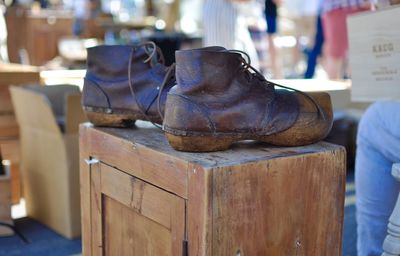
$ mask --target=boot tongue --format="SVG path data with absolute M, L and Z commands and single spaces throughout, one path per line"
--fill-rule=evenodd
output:
M 268 108 L 269 113 L 263 121 L 262 126 L 266 132 L 268 133 L 264 135 L 268 135 L 283 131 L 291 127 L 296 121 L 298 117 L 299 113 L 299 104 L 296 95 L 297 93 L 282 89 L 275 89 L 274 94 L 274 99 L 270 104 L 269 110 Z

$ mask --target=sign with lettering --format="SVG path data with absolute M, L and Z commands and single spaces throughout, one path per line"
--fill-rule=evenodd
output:
M 350 16 L 347 21 L 348 26 L 350 63 L 352 74 L 352 91 L 351 93 L 353 101 L 370 101 L 390 99 L 393 100 L 400 100 L 400 25 L 399 21 L 400 15 L 400 6 L 388 8 L 374 12 L 363 13 Z

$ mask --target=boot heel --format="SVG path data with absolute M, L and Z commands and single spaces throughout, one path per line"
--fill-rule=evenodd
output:
M 228 149 L 235 139 L 229 138 L 218 138 L 211 136 L 180 136 L 167 133 L 166 132 L 166 136 L 168 140 L 170 145 L 176 150 L 180 151 L 197 152 L 205 152 L 220 151 Z
M 97 112 L 85 111 L 86 115 L 89 121 L 95 125 L 95 126 L 116 127 L 130 127 L 134 126 L 136 120 L 132 119 L 133 118 L 128 115 L 120 114 L 109 114 Z

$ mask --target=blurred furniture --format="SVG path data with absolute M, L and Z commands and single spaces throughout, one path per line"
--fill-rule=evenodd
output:
M 19 49 L 25 48 L 26 42 L 25 38 L 26 38 L 25 14 L 25 9 L 18 7 L 8 7 L 5 16 L 7 31 L 7 40 L 8 52 L 9 62 L 20 63 Z
M 38 83 L 40 80 L 40 76 L 39 71 L 36 67 L 19 65 L 18 64 L 0 63 L 0 155 L 3 160 L 8 160 L 11 168 L 10 173 L 11 178 L 12 200 L 13 203 L 18 203 L 21 196 L 22 190 L 20 182 L 20 168 L 19 139 L 18 125 L 16 121 L 9 91 L 9 87 L 12 85 L 23 85 L 29 83 Z
M 351 103 L 352 105 L 350 94 L 352 85 L 350 80 L 335 81 L 331 80 L 311 79 L 286 79 L 282 80 L 270 80 L 276 83 L 290 87 L 296 89 L 307 92 L 319 91 L 323 91 L 330 94 L 333 107 L 334 111 L 338 110 L 342 110 L 351 107 Z
M 9 172 L 5 172 L 1 174 L 0 175 L 0 237 L 3 236 L 7 236 L 12 235 L 14 234 L 13 229 L 12 229 L 5 225 L 13 225 L 13 221 L 11 215 L 11 181 Z M 0 164 L 1 166 L 1 161 Z
M 58 55 L 58 40 L 65 36 L 72 36 L 72 30 L 73 20 L 72 13 L 49 11 L 49 12 L 41 10 L 40 13 L 28 12 L 26 19 L 26 37 L 27 42 L 26 49 L 28 51 L 29 59 L 31 65 L 42 65 L 44 64 Z
M 94 19 L 94 20 L 98 26 L 108 30 L 119 31 L 124 29 L 127 30 L 139 30 L 147 28 L 152 29 L 153 29 L 155 25 L 156 19 L 154 16 L 148 16 L 139 21 L 129 21 L 123 22 L 114 20 L 114 18 L 110 17 L 101 17 Z
M 20 7 L 12 7 L 7 10 L 6 18 L 8 33 L 8 48 L 9 58 L 11 62 L 21 63 L 21 51 L 26 50 L 28 55 L 29 64 L 34 65 L 42 65 L 49 61 L 58 55 L 58 42 L 62 37 L 73 37 L 73 24 L 74 20 L 72 12 L 61 10 L 48 10 L 32 11 L 24 9 Z M 80 36 L 86 38 L 94 37 L 103 39 L 104 35 L 104 30 L 95 24 L 94 19 L 90 19 L 85 22 L 86 31 Z
M 80 128 L 80 159 L 83 255 L 162 255 L 166 256 L 193 255 L 341 255 L 342 232 L 345 188 L 345 153 L 343 147 L 323 142 L 303 147 L 272 147 L 259 143 L 243 142 L 226 151 L 207 153 L 191 153 L 175 151 L 169 145 L 163 133 L 148 123 L 137 121 L 137 129 L 101 128 L 83 123 Z
M 79 86 L 82 91 L 83 86 L 84 78 L 86 71 L 87 70 L 80 69 L 78 70 L 44 70 L 40 72 L 40 76 L 41 80 L 42 83 L 48 85 L 54 85 L 62 83 L 67 84 L 73 84 Z
M 100 41 L 94 38 L 90 39 L 70 38 L 65 37 L 65 38 L 60 39 L 58 42 L 58 51 L 61 57 L 69 61 L 78 61 L 87 63 L 86 62 L 87 56 L 87 52 L 86 50 L 87 48 L 96 46 L 100 44 Z
M 383 248 L 384 252 L 382 256 L 400 256 L 400 196 L 399 196 L 396 204 L 392 214 L 390 217 L 388 227 L 388 234 L 383 244 Z M 392 175 L 396 180 L 400 182 L 400 163 L 397 163 L 392 166 Z
M 11 62 L 20 62 L 20 53 L 21 49 L 25 49 L 27 51 L 29 59 L 29 64 L 34 65 L 42 65 L 53 58 L 58 55 L 57 48 L 57 44 L 59 39 L 65 36 L 72 36 L 72 31 L 73 17 L 71 12 L 43 10 L 35 12 L 17 7 L 7 11 L 6 18 L 8 33 L 8 43 L 9 57 Z
M 22 88 L 16 87 L 11 87 L 11 93 L 17 119 L 19 124 L 21 137 L 21 155 L 23 167 L 23 176 L 24 194 L 28 216 L 33 218 L 45 224 L 60 234 L 68 238 L 75 238 L 80 236 L 79 176 L 78 124 L 85 120 L 80 103 L 81 94 L 78 87 L 69 85 L 59 85 L 57 86 L 31 86 Z
M 324 140 L 324 141 L 340 145 L 346 147 L 346 154 L 347 170 L 354 170 L 355 159 L 356 147 L 356 143 L 357 131 L 359 120 L 341 111 L 334 112 L 334 117 L 333 124 L 331 130 L 328 135 Z

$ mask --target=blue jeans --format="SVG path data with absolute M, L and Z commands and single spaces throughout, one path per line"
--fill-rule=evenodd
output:
M 320 54 L 321 56 L 324 41 L 323 30 L 321 15 L 318 15 L 317 19 L 316 32 L 314 41 L 314 45 L 312 49 L 310 49 L 307 55 L 308 59 L 307 60 L 307 67 L 306 71 L 304 75 L 304 78 L 309 79 L 313 78 L 315 71 L 315 70 L 317 63 L 317 59 Z
M 400 189 L 400 183 L 395 180 L 391 175 L 391 168 L 393 163 L 400 162 L 400 102 L 391 102 L 388 101 L 375 103 L 369 107 L 360 122 L 357 139 L 357 150 L 355 170 L 357 222 L 357 250 L 359 256 L 366 256 L 381 255 L 382 251 L 382 245 L 387 232 L 387 228 L 388 220 L 394 208 Z

